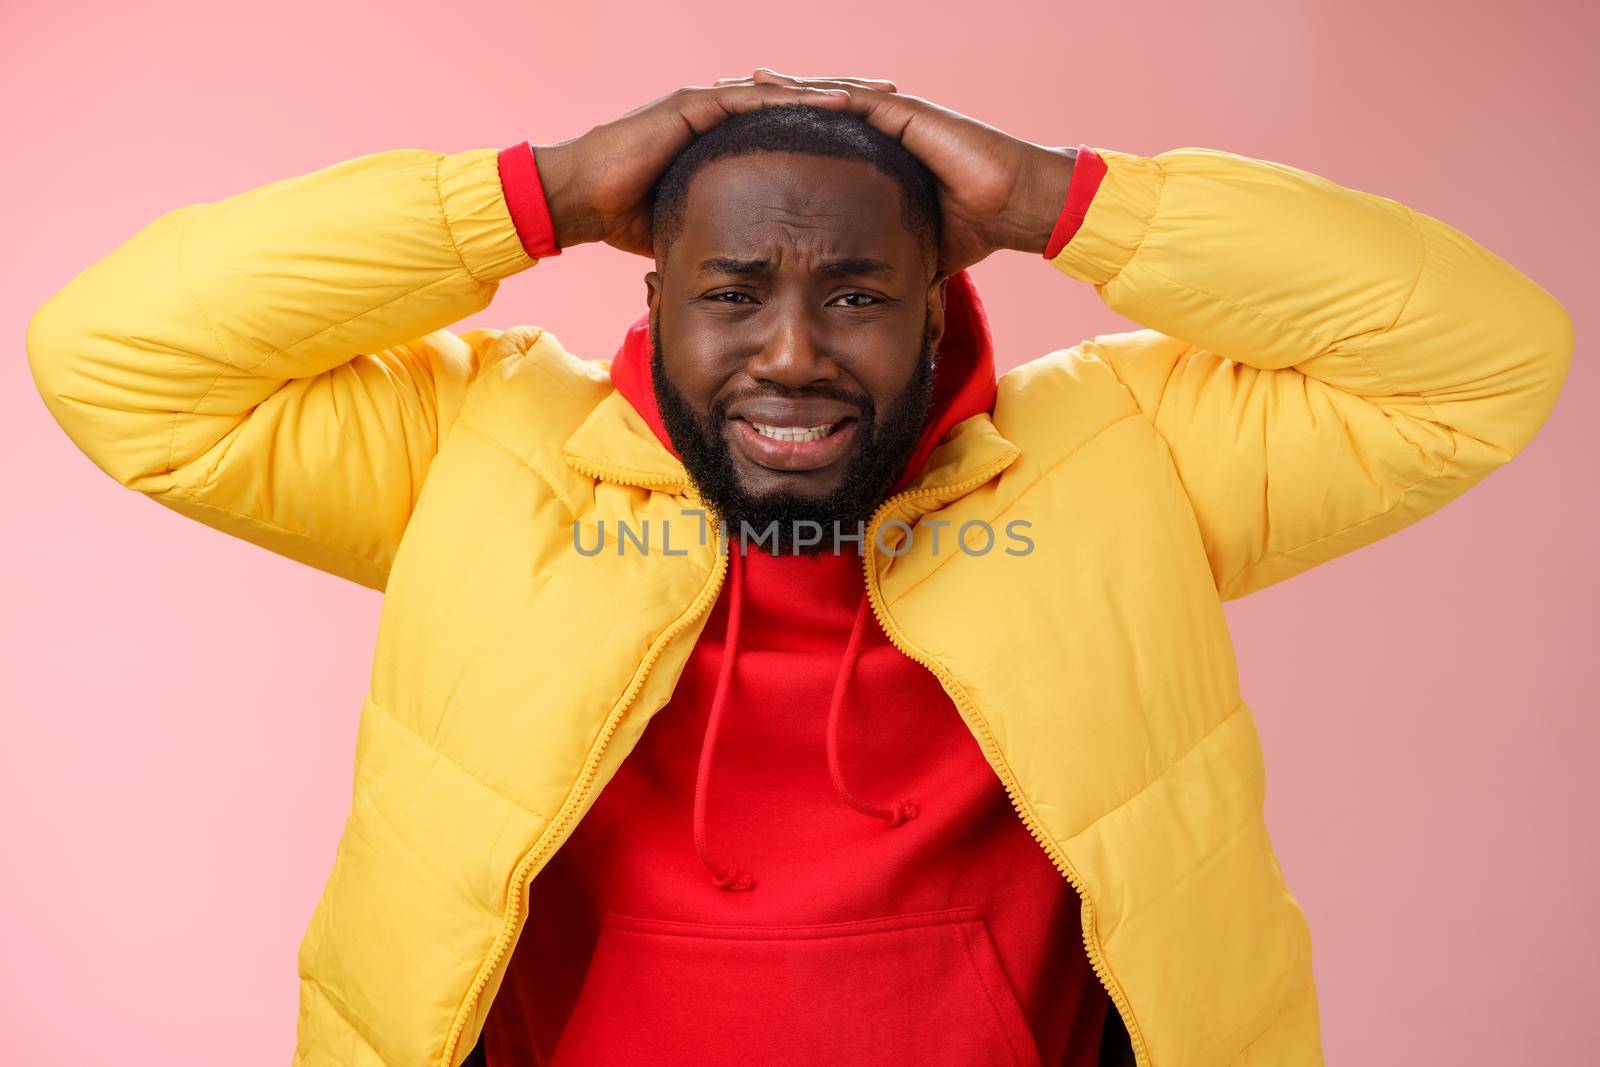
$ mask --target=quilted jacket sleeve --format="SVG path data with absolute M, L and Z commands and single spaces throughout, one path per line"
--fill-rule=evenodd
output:
M 1098 149 L 1108 168 L 1080 229 L 1052 262 L 1065 273 L 1091 283 L 1108 306 L 1149 329 L 1098 337 L 1080 346 L 1080 356 L 1107 363 L 1166 442 L 1193 506 L 1219 592 L 1225 598 L 1243 596 L 1396 531 L 1441 507 L 1521 451 L 1548 417 L 1567 373 L 1573 348 L 1572 322 L 1563 307 L 1541 287 L 1452 227 L 1390 199 L 1351 190 L 1302 170 L 1214 150 L 1189 148 L 1149 157 Z
M 501 190 L 495 148 L 447 154 L 407 149 L 367 155 L 250 190 L 221 201 L 178 208 L 158 218 L 77 276 L 38 309 L 27 330 L 27 352 L 36 383 L 50 412 L 84 453 L 115 480 L 205 524 L 373 588 L 381 588 L 433 456 L 499 331 L 448 332 L 444 327 L 488 306 L 500 280 L 535 263 L 521 244 Z

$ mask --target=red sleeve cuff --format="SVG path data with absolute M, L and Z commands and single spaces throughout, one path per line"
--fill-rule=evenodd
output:
M 524 141 L 499 151 L 498 170 L 506 203 L 523 248 L 530 257 L 536 259 L 559 255 L 561 250 L 556 243 L 553 224 L 539 175 L 534 154 L 529 142 Z
M 1073 172 L 1063 210 L 1056 223 L 1043 254 L 1048 261 L 1056 258 L 1079 230 L 1107 169 L 1104 160 L 1087 145 L 1079 145 Z

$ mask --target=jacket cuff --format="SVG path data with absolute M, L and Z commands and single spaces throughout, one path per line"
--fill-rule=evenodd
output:
M 527 255 L 534 259 L 558 255 L 562 252 L 555 240 L 554 227 L 540 179 L 534 154 L 528 140 L 502 149 L 498 155 L 498 168 L 505 199 L 518 236 Z
M 445 225 L 464 266 L 473 277 L 483 282 L 496 281 L 531 266 L 533 261 L 525 251 L 508 210 L 497 171 L 497 149 L 480 148 L 443 155 L 439 158 L 436 173 L 437 191 Z
M 1095 152 L 1106 168 L 1071 240 L 1050 260 L 1054 266 L 1073 277 L 1097 285 L 1109 284 L 1135 256 L 1156 214 L 1167 175 L 1158 161 L 1152 158 L 1101 148 Z
M 1054 260 L 1068 244 L 1079 230 L 1107 169 L 1103 158 L 1087 145 L 1079 145 L 1065 204 L 1052 232 L 1043 255 L 1046 260 Z

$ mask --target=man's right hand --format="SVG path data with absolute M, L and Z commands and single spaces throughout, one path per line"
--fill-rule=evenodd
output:
M 768 105 L 800 104 L 836 110 L 846 110 L 851 102 L 847 91 L 775 84 L 683 88 L 568 141 L 533 148 L 558 247 L 599 240 L 628 252 L 652 256 L 650 193 L 656 181 L 677 155 L 694 139 L 730 115 Z

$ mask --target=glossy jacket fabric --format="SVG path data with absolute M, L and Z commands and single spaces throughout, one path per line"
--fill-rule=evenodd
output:
M 1101 149 L 1109 168 L 1081 229 L 1053 263 L 1143 328 L 1083 341 L 1005 373 L 993 412 L 960 423 L 909 488 L 877 511 L 865 566 L 873 611 L 893 641 L 938 677 L 1042 847 L 1082 895 L 1086 950 L 1124 1019 L 1141 1065 L 1321 1063 L 1307 923 L 1283 880 L 1263 823 L 1263 767 L 1251 710 L 1242 699 L 1222 605 L 1408 525 L 1454 498 L 1522 450 L 1549 413 L 1571 360 L 1571 321 L 1549 294 L 1456 230 L 1391 200 L 1351 191 L 1294 168 L 1204 149 L 1147 157 Z M 488 148 L 448 154 L 409 149 L 373 154 L 160 217 L 50 298 L 30 323 L 27 352 L 44 402 L 77 445 L 111 477 L 188 517 L 386 593 L 370 683 L 361 711 L 352 806 L 331 873 L 303 941 L 297 1065 L 454 1065 L 472 1049 L 524 919 L 526 884 L 572 829 L 669 696 L 728 569 L 700 528 L 687 475 L 608 381 L 608 363 L 581 361 L 537 325 L 452 332 L 445 327 L 487 307 L 501 281 L 527 267 Z M 916 520 L 1029 522 L 1030 554 L 935 552 Z M 650 528 L 658 550 L 613 552 L 618 521 Z M 604 521 L 609 550 L 593 557 L 574 551 L 574 523 L 588 547 Z

